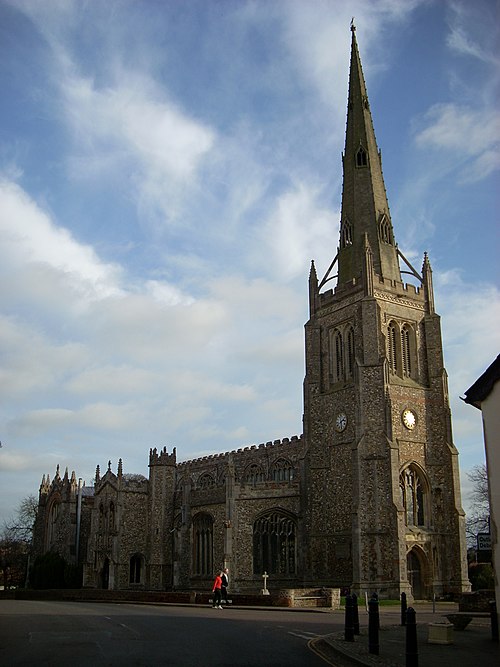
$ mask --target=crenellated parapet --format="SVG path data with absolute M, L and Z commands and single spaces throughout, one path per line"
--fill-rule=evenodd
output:
M 259 450 L 276 451 L 280 448 L 291 444 L 295 445 L 303 441 L 303 435 L 299 436 L 295 435 L 290 438 L 286 437 L 280 440 L 269 441 L 258 445 L 251 445 L 226 452 L 213 454 L 185 461 L 178 464 L 178 469 L 182 469 L 191 466 L 195 464 L 215 462 L 222 462 L 230 457 L 234 460 L 239 455 L 244 455 L 248 452 Z
M 151 448 L 149 456 L 149 466 L 176 466 L 176 448 L 174 447 L 171 454 L 168 454 L 166 445 L 158 452 L 157 448 Z

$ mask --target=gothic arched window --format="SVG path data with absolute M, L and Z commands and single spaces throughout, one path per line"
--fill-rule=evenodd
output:
M 198 575 L 213 575 L 213 519 L 208 513 L 198 513 L 193 520 L 193 574 Z
M 213 477 L 213 476 L 208 473 L 203 473 L 200 477 L 198 481 L 198 488 L 203 489 L 210 489 L 214 487 L 215 487 L 215 481 Z
M 278 482 L 285 481 L 289 481 L 293 479 L 294 475 L 294 469 L 290 461 L 283 458 L 280 458 L 273 463 L 271 469 L 271 480 Z
M 247 467 L 245 474 L 245 482 L 254 486 L 259 483 L 264 481 L 265 477 L 264 472 L 262 468 L 259 464 L 252 464 Z
M 408 325 L 405 324 L 401 331 L 402 367 L 403 376 L 410 377 L 412 373 L 411 352 L 411 331 Z
M 109 508 L 109 530 L 114 532 L 115 528 L 115 506 L 113 502 L 111 502 Z
M 341 328 L 337 328 L 330 333 L 329 343 L 330 347 L 330 374 L 331 380 L 335 383 L 351 380 L 354 376 L 355 364 L 355 347 L 354 330 L 351 324 L 343 324 Z
M 356 154 L 356 166 L 359 167 L 366 167 L 368 163 L 367 153 L 366 153 L 365 149 L 361 146 L 360 146 Z
M 394 322 L 390 322 L 388 328 L 387 332 L 388 336 L 387 335 L 388 356 L 389 368 L 392 373 L 397 374 L 398 368 L 398 327 Z
M 343 339 L 341 331 L 336 331 L 334 335 L 334 352 L 335 356 L 334 365 L 334 380 L 339 381 L 343 379 L 344 375 L 344 360 Z
M 406 525 L 411 526 L 424 526 L 426 523 L 426 516 L 425 499 L 427 484 L 422 472 L 414 465 L 410 465 L 401 472 L 400 479 L 400 487 L 405 516 Z
M 143 567 L 143 557 L 139 554 L 135 554 L 130 558 L 129 575 L 129 584 L 137 584 L 141 583 L 142 579 Z
M 340 247 L 343 248 L 352 245 L 352 226 L 349 220 L 346 219 L 342 221 L 340 233 Z
M 402 378 L 409 377 L 415 377 L 417 365 L 415 332 L 413 326 L 407 323 L 399 323 L 393 320 L 389 324 L 387 330 L 387 356 L 390 372 Z
M 354 332 L 352 327 L 349 327 L 347 332 L 346 343 L 346 375 L 348 378 L 352 378 L 354 374 L 354 362 L 355 358 L 354 345 Z
M 270 574 L 280 574 L 287 575 L 296 573 L 296 519 L 280 511 L 275 511 L 262 516 L 255 521 L 253 529 L 253 574 L 262 574 L 266 572 Z
M 388 217 L 384 213 L 379 220 L 379 236 L 380 240 L 388 244 L 392 244 L 393 243 L 391 227 Z
M 46 545 L 48 550 L 55 544 L 57 537 L 57 526 L 60 508 L 60 503 L 57 499 L 57 501 L 53 502 L 50 508 L 48 516 L 46 539 Z

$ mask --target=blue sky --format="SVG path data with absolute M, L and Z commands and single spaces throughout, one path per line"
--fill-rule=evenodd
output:
M 90 483 L 97 467 L 122 458 L 124 472 L 146 474 L 150 446 L 176 447 L 179 461 L 302 433 L 303 326 L 308 316 L 307 281 L 311 258 L 322 274 L 335 256 L 338 241 L 351 19 L 355 15 L 358 39 L 397 241 L 402 251 L 418 269 L 427 250 L 433 268 L 437 311 L 441 316 L 455 440 L 459 452 L 465 497 L 469 489 L 465 471 L 484 460 L 481 414 L 458 399 L 497 356 L 500 321 L 498 270 L 499 71 L 499 3 L 492 0 L 384 0 L 368 2 L 285 0 L 144 0 L 140 1 L 0 0 L 0 394 L 0 522 L 10 517 L 22 498 L 37 491 L 43 474 L 53 477 L 57 463 Z

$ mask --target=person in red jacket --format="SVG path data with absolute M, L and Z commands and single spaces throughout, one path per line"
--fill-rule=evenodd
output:
M 213 602 L 212 606 L 215 608 L 222 609 L 221 602 L 222 571 L 219 571 L 215 579 L 212 591 L 213 593 Z

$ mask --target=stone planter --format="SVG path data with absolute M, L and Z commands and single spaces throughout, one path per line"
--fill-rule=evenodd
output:
M 433 644 L 453 644 L 453 632 L 454 628 L 452 623 L 430 623 L 429 628 L 428 643 Z

